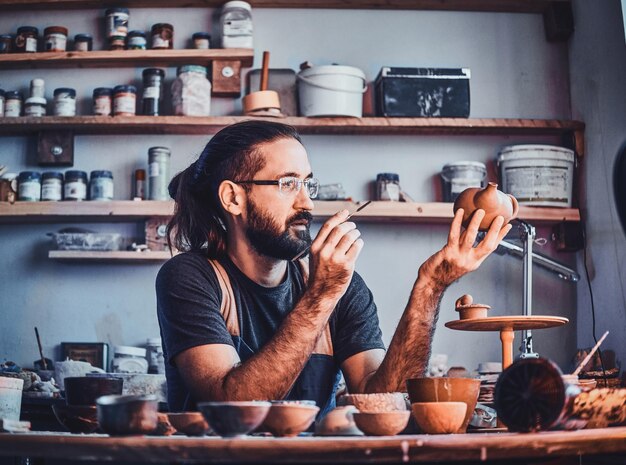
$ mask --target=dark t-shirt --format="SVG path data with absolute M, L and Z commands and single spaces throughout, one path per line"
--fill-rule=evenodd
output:
M 239 320 L 239 336 L 230 336 L 220 310 L 222 295 L 215 272 L 205 256 L 197 253 L 184 253 L 176 256 L 163 265 L 156 279 L 157 309 L 165 358 L 169 407 L 171 411 L 191 410 L 196 406 L 172 360 L 176 355 L 192 347 L 208 344 L 227 344 L 236 348 L 242 363 L 261 349 L 272 337 L 286 316 L 293 308 L 306 288 L 299 264 L 289 262 L 285 280 L 276 287 L 268 288 L 253 282 L 227 258 L 220 260 L 231 281 Z M 348 289 L 337 305 L 329 321 L 334 355 L 313 354 L 285 399 L 315 400 L 323 414 L 334 407 L 334 394 L 339 378 L 339 370 L 342 362 L 353 355 L 366 350 L 384 348 L 373 296 L 359 275 L 355 272 Z

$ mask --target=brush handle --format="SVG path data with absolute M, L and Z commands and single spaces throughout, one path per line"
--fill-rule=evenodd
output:
M 601 343 L 602 343 L 609 333 L 609 331 L 606 331 L 600 339 L 585 358 L 583 360 L 573 373 L 573 375 L 577 376 L 595 353 L 599 347 Z
M 264 51 L 263 54 L 262 71 L 260 85 L 260 91 L 264 91 L 267 90 L 269 75 L 269 61 L 270 55 L 268 51 Z

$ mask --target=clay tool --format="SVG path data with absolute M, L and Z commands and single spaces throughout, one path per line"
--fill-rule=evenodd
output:
M 245 116 L 265 116 L 284 117 L 280 110 L 280 101 L 278 93 L 275 91 L 267 89 L 269 81 L 269 65 L 270 53 L 267 51 L 263 51 L 263 61 L 261 78 L 259 91 L 253 92 L 243 97 L 242 102 Z
M 582 370 L 585 365 L 586 365 L 602 343 L 609 333 L 607 330 L 585 358 L 583 360 L 572 374 L 572 376 L 578 376 L 578 375 Z
M 45 357 L 44 357 L 40 338 L 37 326 L 33 329 L 35 330 L 36 338 L 40 355 L 42 364 L 44 370 L 47 370 L 47 363 Z

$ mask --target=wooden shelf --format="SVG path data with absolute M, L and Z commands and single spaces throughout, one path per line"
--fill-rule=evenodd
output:
M 13 204 L 0 201 L 0 223 L 27 223 L 94 222 L 113 222 L 138 221 L 153 217 L 167 217 L 173 213 L 173 202 L 165 201 L 115 201 L 111 202 L 17 202 Z M 428 203 L 405 203 L 376 201 L 361 212 L 354 215 L 354 219 L 369 222 L 390 223 L 449 223 L 453 215 L 452 204 L 436 202 Z M 578 209 L 522 207 L 521 206 L 519 218 L 538 224 L 557 223 L 564 220 L 571 221 L 581 221 Z M 347 201 L 315 201 L 314 218 L 324 220 L 343 208 L 354 210 L 359 204 Z
M 142 252 L 130 251 L 86 251 L 64 250 L 50 250 L 48 256 L 50 259 L 66 261 L 86 261 L 101 262 L 105 261 L 124 262 L 144 262 L 165 261 L 172 257 L 170 252 L 162 251 L 146 251 Z
M 381 9 L 481 11 L 528 13 L 540 13 L 546 10 L 554 0 L 248 0 L 253 8 L 321 8 L 344 9 Z M 32 8 L 49 9 L 71 9 L 118 6 L 123 6 L 131 8 L 156 7 L 160 8 L 173 7 L 207 7 L 214 8 L 223 6 L 224 0 L 186 0 L 179 2 L 168 0 L 0 0 L 0 9 L 28 9 Z M 555 0 L 559 2 L 570 2 L 570 0 Z

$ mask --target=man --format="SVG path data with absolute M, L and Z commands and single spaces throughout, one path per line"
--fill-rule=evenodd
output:
M 423 375 L 427 365 L 439 304 L 445 288 L 464 274 L 477 268 L 510 229 L 501 216 L 495 219 L 482 243 L 474 247 L 478 227 L 485 213 L 478 209 L 465 232 L 461 230 L 462 209 L 453 218 L 447 244 L 421 266 L 397 330 L 387 351 L 383 345 L 372 294 L 354 268 L 364 243 L 354 222 L 346 221 L 349 212 L 342 210 L 326 221 L 313 241 L 309 232 L 318 181 L 313 176 L 305 148 L 294 128 L 274 122 L 252 121 L 229 126 L 212 137 L 197 161 L 173 179 L 169 191 L 176 201 L 176 210 L 168 229 L 174 245 L 183 252 L 163 265 L 156 282 L 159 320 L 164 347 L 170 410 L 191 410 L 196 402 L 209 400 L 314 399 L 325 413 L 334 406 L 334 394 L 341 371 L 350 393 L 401 391 L 407 378 Z M 310 247 L 307 261 L 291 260 Z

